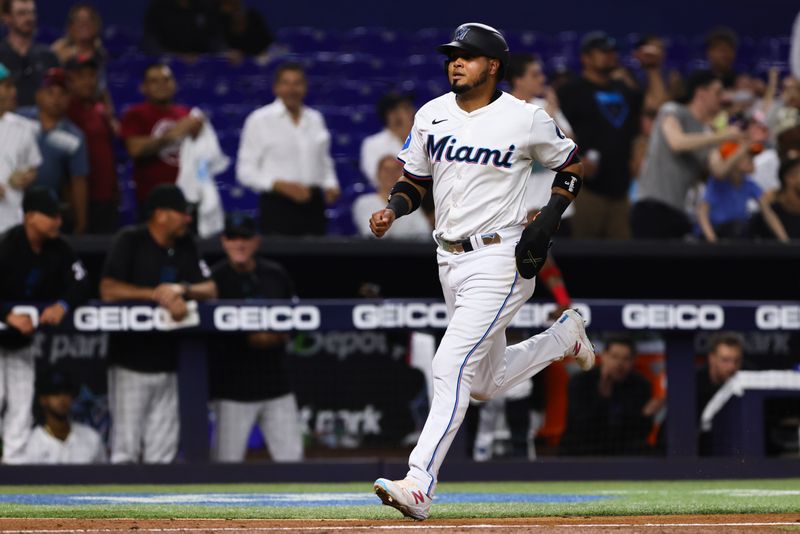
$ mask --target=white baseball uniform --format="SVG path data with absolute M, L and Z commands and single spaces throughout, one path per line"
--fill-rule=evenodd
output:
M 437 251 L 440 281 L 450 316 L 450 322 L 432 363 L 434 391 L 431 409 L 417 445 L 410 455 L 408 476 L 432 497 L 435 491 L 440 466 L 464 417 L 470 398 L 487 399 L 503 393 L 525 381 L 554 361 L 562 358 L 572 339 L 561 324 L 513 346 L 506 346 L 505 329 L 520 308 L 532 295 L 535 281 L 523 279 L 516 271 L 515 250 L 526 220 L 525 191 L 534 160 L 555 171 L 569 166 L 578 146 L 560 132 L 550 116 L 541 108 L 503 93 L 486 106 L 468 113 L 458 106 L 455 94 L 449 93 L 429 102 L 417 112 L 412 130 L 398 157 L 403 164 L 405 175 L 420 180 L 432 180 L 437 226 L 433 234 L 439 244 Z M 453 243 L 466 241 L 468 252 L 453 251 Z
M 107 455 L 102 439 L 98 432 L 89 426 L 73 421 L 67 438 L 63 441 L 53 436 L 43 426 L 38 426 L 33 430 L 26 446 L 25 463 L 36 464 L 76 464 L 107 463 Z

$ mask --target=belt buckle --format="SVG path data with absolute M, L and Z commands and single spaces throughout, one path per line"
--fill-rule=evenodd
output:
M 449 241 L 443 238 L 436 238 L 439 244 L 445 252 L 456 254 L 460 254 L 465 252 L 461 243 L 453 241 Z

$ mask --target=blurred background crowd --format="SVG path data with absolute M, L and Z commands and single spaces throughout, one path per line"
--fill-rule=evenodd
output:
M 0 77 L 0 110 L 6 130 L 29 124 L 31 133 L 0 145 L 7 167 L 1 173 L 0 227 L 19 221 L 19 193 L 30 183 L 49 186 L 60 196 L 66 233 L 114 233 L 120 226 L 141 220 L 144 198 L 159 183 L 178 183 L 195 208 L 196 230 L 204 237 L 220 232 L 223 212 L 244 211 L 256 217 L 263 232 L 290 235 L 366 235 L 365 214 L 376 206 L 400 171 L 394 157 L 412 125 L 415 109 L 449 89 L 434 47 L 449 39 L 450 28 L 423 28 L 411 32 L 383 27 L 358 27 L 346 30 L 311 27 L 273 28 L 262 12 L 241 0 L 152 0 L 141 21 L 107 27 L 91 3 L 72 4 L 63 28 L 40 27 L 34 0 L 4 0 Z M 546 108 L 578 143 L 586 170 L 587 191 L 571 210 L 561 235 L 579 238 L 680 238 L 713 241 L 730 238 L 791 239 L 800 235 L 800 169 L 796 164 L 800 142 L 800 86 L 791 66 L 792 38 L 789 34 L 755 38 L 739 34 L 730 28 L 710 26 L 704 35 L 610 34 L 600 31 L 507 30 L 512 59 L 505 90 Z M 434 219 L 434 206 L 429 206 L 393 236 L 426 239 Z M 544 182 L 534 168 L 529 207 L 537 207 L 536 185 Z

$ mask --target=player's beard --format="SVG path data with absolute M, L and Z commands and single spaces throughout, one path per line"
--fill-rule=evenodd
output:
M 489 75 L 488 69 L 487 69 L 480 73 L 477 80 L 472 84 L 455 85 L 455 82 L 451 83 L 451 91 L 457 95 L 463 94 L 484 84 L 488 81 Z

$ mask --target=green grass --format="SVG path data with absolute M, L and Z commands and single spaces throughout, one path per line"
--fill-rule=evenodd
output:
M 611 499 L 582 503 L 536 503 L 448 504 L 434 505 L 431 518 L 481 518 L 559 516 L 761 513 L 800 513 L 800 479 L 746 480 L 692 481 L 523 483 L 517 482 L 474 483 L 442 483 L 437 492 L 525 493 L 609 495 Z M 160 505 L 109 505 L 63 506 L 27 505 L 0 503 L 0 517 L 147 518 L 195 518 L 354 519 L 397 519 L 400 515 L 394 510 L 380 505 L 376 497 L 374 506 L 245 507 Z M 358 482 L 338 484 L 184 485 L 146 486 L 142 485 L 64 486 L 0 486 L 1 494 L 95 493 L 236 493 L 371 492 L 371 484 Z

